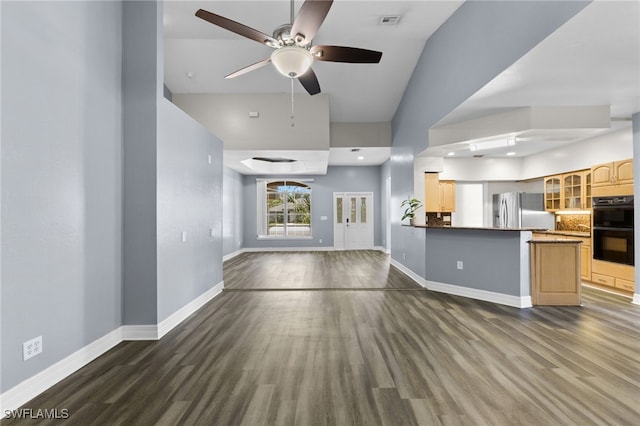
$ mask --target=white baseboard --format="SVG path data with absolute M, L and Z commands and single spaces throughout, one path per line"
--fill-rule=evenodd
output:
M 633 304 L 640 305 L 640 293 L 634 293 L 632 301 Z
M 73 353 L 67 357 L 49 367 L 24 381 L 0 395 L 0 418 L 5 416 L 7 410 L 14 410 L 16 409 L 70 375 L 119 344 L 122 340 L 121 328 L 118 328 Z
M 499 293 L 483 290 L 442 283 L 431 281 L 426 281 L 426 288 L 430 290 L 485 301 L 520 308 L 525 308 L 532 307 L 532 303 L 531 296 L 516 296 Z
M 372 249 L 380 251 L 386 254 L 391 254 L 390 249 L 384 248 L 386 247 L 378 246 L 374 246 L 374 248 Z
M 286 252 L 295 251 L 334 251 L 334 247 L 324 246 L 317 247 L 259 247 L 243 248 L 242 251 L 245 252 L 275 252 L 282 251 Z
M 208 302 L 221 293 L 224 288 L 224 281 L 222 281 L 184 306 L 156 325 L 132 325 L 122 326 L 122 339 L 125 341 L 148 340 L 158 340 L 187 318 L 198 310 Z
M 222 292 L 224 288 L 224 281 L 221 281 L 210 289 L 175 312 L 158 324 L 158 339 L 161 338 L 187 318 L 194 313 L 211 300 Z
M 123 341 L 134 340 L 158 340 L 199 309 L 205 304 L 221 293 L 224 288 L 224 280 L 184 306 L 157 325 L 129 325 L 120 327 L 82 348 L 65 358 L 17 385 L 0 395 L 0 418 L 4 417 L 7 410 L 14 410 L 21 406 L 108 351 Z
M 429 290 L 476 299 L 519 308 L 527 308 L 532 306 L 531 296 L 515 296 L 471 288 L 425 280 L 413 271 L 392 258 L 390 263 L 421 286 Z
M 243 249 L 240 249 L 226 255 L 222 257 L 223 262 L 231 259 L 243 253 L 244 252 Z
M 391 265 L 398 269 L 414 281 L 419 285 L 426 288 L 426 284 L 425 279 L 420 276 L 413 271 L 391 257 L 390 261 Z

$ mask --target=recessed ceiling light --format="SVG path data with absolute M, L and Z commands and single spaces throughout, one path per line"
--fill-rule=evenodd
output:
M 450 152 L 446 155 L 449 156 L 453 156 L 456 154 L 454 152 Z
M 362 156 L 358 156 L 357 159 L 360 160 L 364 160 L 364 157 Z
M 506 155 L 509 156 L 513 156 L 517 154 L 514 152 L 507 152 Z

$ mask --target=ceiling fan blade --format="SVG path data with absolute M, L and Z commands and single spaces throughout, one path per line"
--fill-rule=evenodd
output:
M 207 11 L 203 9 L 199 9 L 195 15 L 200 18 L 215 25 L 242 36 L 272 47 L 277 47 L 279 42 L 272 37 L 259 31 L 245 25 L 219 15 Z
M 225 79 L 235 78 L 236 77 L 257 69 L 262 67 L 271 62 L 271 58 L 268 58 L 250 65 L 240 69 L 226 76 L 225 75 Z
M 352 63 L 379 63 L 382 56 L 382 52 L 352 47 L 334 46 L 322 46 L 314 46 L 309 50 L 315 59 L 323 61 Z
M 297 16 L 292 25 L 291 34 L 298 45 L 306 45 L 310 43 L 315 36 L 317 32 L 327 15 L 332 5 L 333 0 L 306 0 L 300 8 Z
M 310 67 L 307 72 L 298 78 L 301 84 L 310 95 L 314 95 L 321 92 L 320 86 L 316 75 Z

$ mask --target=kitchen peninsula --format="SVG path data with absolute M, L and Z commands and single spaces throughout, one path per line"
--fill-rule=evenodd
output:
M 523 308 L 532 306 L 531 291 L 530 252 L 529 242 L 532 238 L 532 232 L 539 229 L 517 229 L 454 227 L 431 227 L 416 225 L 416 232 L 425 231 L 425 287 L 432 290 Z

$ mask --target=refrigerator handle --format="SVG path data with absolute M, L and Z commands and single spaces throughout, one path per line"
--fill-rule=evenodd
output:
M 505 198 L 502 199 L 501 208 L 502 212 L 501 217 L 501 228 L 505 228 L 507 227 L 509 222 L 508 217 L 508 213 L 507 202 Z

